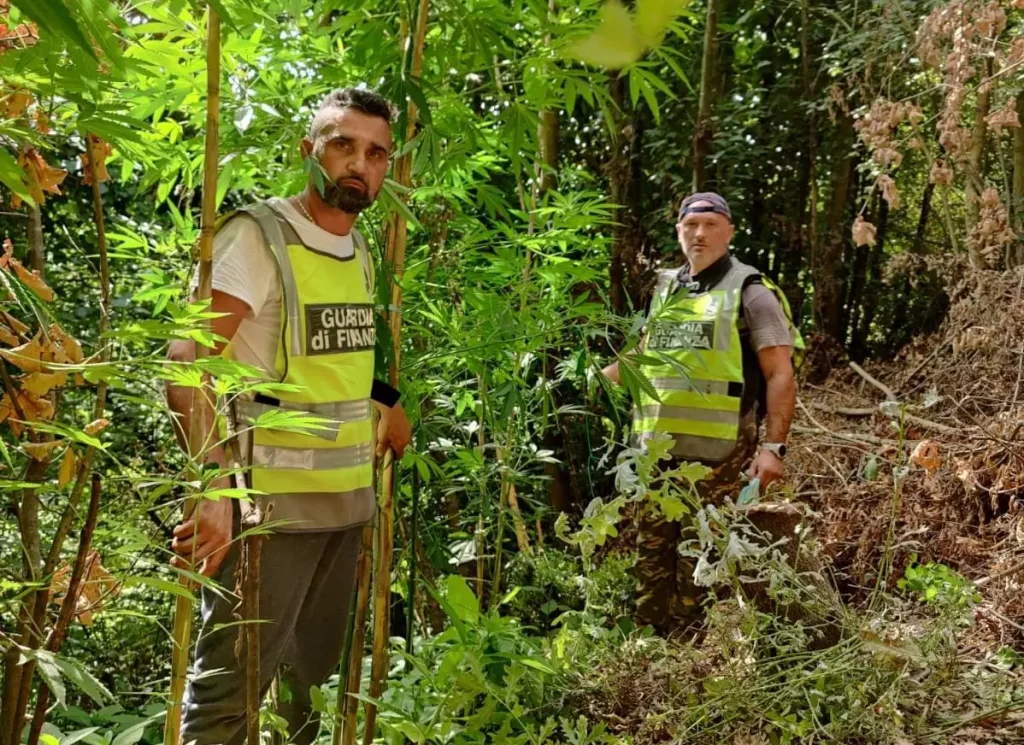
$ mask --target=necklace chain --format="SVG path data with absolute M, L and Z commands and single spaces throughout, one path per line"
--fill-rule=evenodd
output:
M 296 198 L 296 203 L 302 213 L 311 223 L 316 224 L 315 221 L 309 211 L 306 207 L 300 195 L 299 197 Z

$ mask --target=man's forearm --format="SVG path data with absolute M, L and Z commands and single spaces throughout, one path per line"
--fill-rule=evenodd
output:
M 785 443 L 788 436 L 794 412 L 796 399 L 796 390 L 795 381 L 792 374 L 776 374 L 767 381 L 767 415 L 766 434 L 767 442 L 776 443 Z
M 195 448 L 190 446 L 190 436 L 194 410 L 193 398 L 203 394 L 203 389 L 168 385 L 166 391 L 168 406 L 171 411 L 177 442 L 182 449 L 194 456 L 200 457 L 203 463 L 215 463 L 225 468 L 228 463 L 223 447 L 217 442 L 213 411 L 209 405 L 200 405 L 202 420 Z

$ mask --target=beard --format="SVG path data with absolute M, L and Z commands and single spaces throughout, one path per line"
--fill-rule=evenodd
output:
M 373 204 L 376 195 L 370 193 L 368 185 L 357 177 L 348 176 L 343 178 L 361 180 L 366 190 L 332 181 L 325 181 L 322 197 L 326 205 L 332 208 L 340 210 L 349 214 L 358 214 Z

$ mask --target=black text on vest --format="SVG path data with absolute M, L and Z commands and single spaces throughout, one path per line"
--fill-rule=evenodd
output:
M 713 344 L 715 321 L 688 321 L 686 322 L 659 322 L 653 325 L 649 337 L 648 348 L 654 350 L 701 349 L 711 349 Z
M 368 304 L 333 304 L 329 305 L 306 305 L 306 355 L 354 352 L 372 350 L 375 345 L 375 324 L 373 306 Z

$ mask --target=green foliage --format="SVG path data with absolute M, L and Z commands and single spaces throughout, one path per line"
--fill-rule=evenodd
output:
M 682 681 L 651 721 L 673 721 L 683 742 L 765 732 L 774 741 L 890 742 L 908 732 L 926 743 L 942 729 L 933 712 L 1004 706 L 1020 698 L 1012 679 L 1021 662 L 1006 650 L 970 676 L 953 664 L 953 636 L 977 601 L 970 583 L 942 566 L 911 567 L 901 586 L 926 601 L 909 609 L 886 597 L 880 607 L 925 616 L 923 636 L 912 644 L 888 618 L 854 617 L 809 577 L 799 577 L 727 511 L 702 509 L 693 491 L 707 468 L 666 462 L 666 440 L 637 448 L 603 447 L 623 440 L 628 399 L 599 372 L 617 357 L 627 394 L 654 390 L 636 368 L 647 268 L 674 263 L 673 206 L 689 186 L 703 7 L 678 0 L 568 3 L 442 0 L 431 3 L 423 75 L 412 81 L 404 65 L 398 30 L 408 3 L 218 0 L 224 47 L 217 201 L 223 214 L 255 198 L 322 187 L 322 171 L 298 149 L 318 100 L 334 86 L 365 83 L 420 109 L 420 124 L 406 141 L 407 111 L 396 125 L 396 154 L 411 153 L 414 189 L 388 182 L 379 201 L 359 222 L 381 259 L 387 221 L 397 212 L 409 222 L 400 384 L 423 445 L 402 464 L 397 499 L 401 527 L 410 528 L 416 490 L 418 553 L 401 530 L 396 577 L 406 594 L 408 569 L 425 616 L 438 607 L 446 618 L 428 637 L 417 619 L 414 657 L 394 656 L 395 677 L 381 703 L 385 736 L 392 742 L 620 742 L 643 735 L 573 698 L 580 679 L 641 650 L 630 673 L 664 663 Z M 201 326 L 209 310 L 187 302 L 198 223 L 205 118 L 205 3 L 189 1 L 14 0 L 4 26 L 36 25 L 39 41 L 0 54 L 0 183 L 29 204 L 36 183 L 21 158 L 31 149 L 67 178 L 41 201 L 44 263 L 54 302 L 5 272 L 13 296 L 2 307 L 36 332 L 56 321 L 85 348 L 80 378 L 54 396 L 56 415 L 27 432 L 0 431 L 4 507 L 12 516 L 37 503 L 42 553 L 66 510 L 76 530 L 82 521 L 55 459 L 28 481 L 29 447 L 50 436 L 62 441 L 56 452 L 92 453 L 105 486 L 94 546 L 120 586 L 87 629 L 76 621 L 59 656 L 36 652 L 40 672 L 63 704 L 50 711 L 45 735 L 71 744 L 157 742 L 168 669 L 167 618 L 182 588 L 166 565 L 168 534 L 184 494 L 205 489 L 208 498 L 246 498 L 244 490 L 210 490 L 214 470 L 196 477 L 175 444 L 160 390 L 166 382 L 197 389 L 208 371 L 224 399 L 274 388 L 249 381 L 251 371 L 215 358 L 197 366 L 168 366 L 162 359 L 169 340 L 216 341 Z M 736 251 L 783 284 L 798 310 L 814 298 L 819 265 L 849 266 L 840 287 L 848 336 L 883 347 L 944 311 L 935 272 L 857 290 L 856 277 L 879 279 L 889 256 L 935 253 L 942 245 L 945 218 L 963 222 L 959 200 L 934 210 L 917 245 L 918 210 L 893 211 L 883 257 L 846 247 L 836 262 L 810 263 L 809 209 L 818 211 L 818 250 L 849 232 L 841 222 L 864 193 L 853 184 L 847 204 L 830 204 L 837 167 L 855 146 L 828 118 L 872 99 L 871 80 L 908 94 L 939 82 L 902 58 L 913 36 L 901 18 L 924 15 L 935 3 L 870 4 L 836 10 L 810 2 L 813 90 L 803 85 L 798 4 L 759 0 L 732 5 L 721 26 L 722 95 L 715 114 L 713 186 L 731 198 L 737 222 Z M 674 666 L 684 653 L 631 628 L 631 556 L 620 551 L 623 514 L 649 507 L 673 520 L 698 517 L 702 532 L 689 550 L 699 561 L 701 579 L 724 596 L 757 580 L 769 585 L 772 601 L 812 608 L 816 622 L 797 623 L 731 599 L 712 606 L 710 629 L 720 634 L 699 668 Z M 96 224 L 81 161 L 88 132 L 110 144 L 109 179 L 100 185 L 110 249 L 111 308 L 101 334 Z M 0 526 L 0 605 L 5 619 L 50 578 L 24 571 L 27 541 L 13 518 Z M 30 252 L 27 211 L 5 205 L 0 224 L 24 263 Z M 929 179 L 924 157 L 908 155 L 900 176 L 905 202 L 919 201 Z M 105 430 L 86 433 L 100 380 L 110 385 Z M 544 162 L 537 130 L 555 115 L 560 129 L 554 163 Z M 828 614 L 840 619 L 845 641 L 823 654 L 818 647 Z M 310 417 L 267 415 L 255 426 L 288 429 L 317 427 Z M 552 523 L 574 553 L 539 548 Z M 394 267 L 380 266 L 378 305 L 387 308 Z M 508 557 L 517 520 L 535 549 Z M 616 281 L 629 286 L 623 313 L 609 308 Z M 75 531 L 55 549 L 61 562 L 75 556 Z M 478 598 L 465 578 L 481 570 L 488 597 Z M 853 322 L 870 297 L 879 299 L 873 321 Z M 330 719 L 335 693 L 329 689 L 314 701 Z M 381 374 L 392 353 L 381 324 Z M 282 719 L 267 709 L 264 727 L 281 732 Z M 8 106 L 16 93 L 31 96 L 23 112 Z M 820 203 L 808 206 L 811 171 Z M 512 486 L 520 512 L 502 500 Z
M 568 518 L 564 513 L 555 524 L 556 534 L 564 541 L 579 548 L 586 566 L 597 547 L 604 546 L 609 537 L 618 536 L 617 525 L 622 518 L 622 510 L 629 503 L 637 509 L 650 509 L 660 512 L 669 521 L 677 521 L 694 512 L 700 504 L 695 485 L 710 474 L 711 469 L 704 465 L 673 460 L 669 453 L 673 445 L 673 439 L 664 433 L 660 433 L 640 446 L 623 448 L 613 471 L 619 496 L 606 502 L 600 497 L 594 498 L 586 508 L 578 530 L 570 535 L 568 531 Z M 661 468 L 661 461 L 670 461 L 668 467 Z
M 452 624 L 445 632 L 426 641 L 416 657 L 406 658 L 412 669 L 391 683 L 381 702 L 380 718 L 389 742 L 439 743 L 512 742 L 544 743 L 557 727 L 550 715 L 557 710 L 555 679 L 557 674 L 539 641 L 525 634 L 519 620 L 492 612 L 480 613 L 478 600 L 461 576 L 452 575 L 448 577 L 446 597 L 441 601 Z
M 968 614 L 983 599 L 974 584 L 944 564 L 931 562 L 920 564 L 915 561 L 905 568 L 904 577 L 897 582 L 899 588 L 917 595 L 920 600 L 943 610 L 951 611 L 961 616 Z

